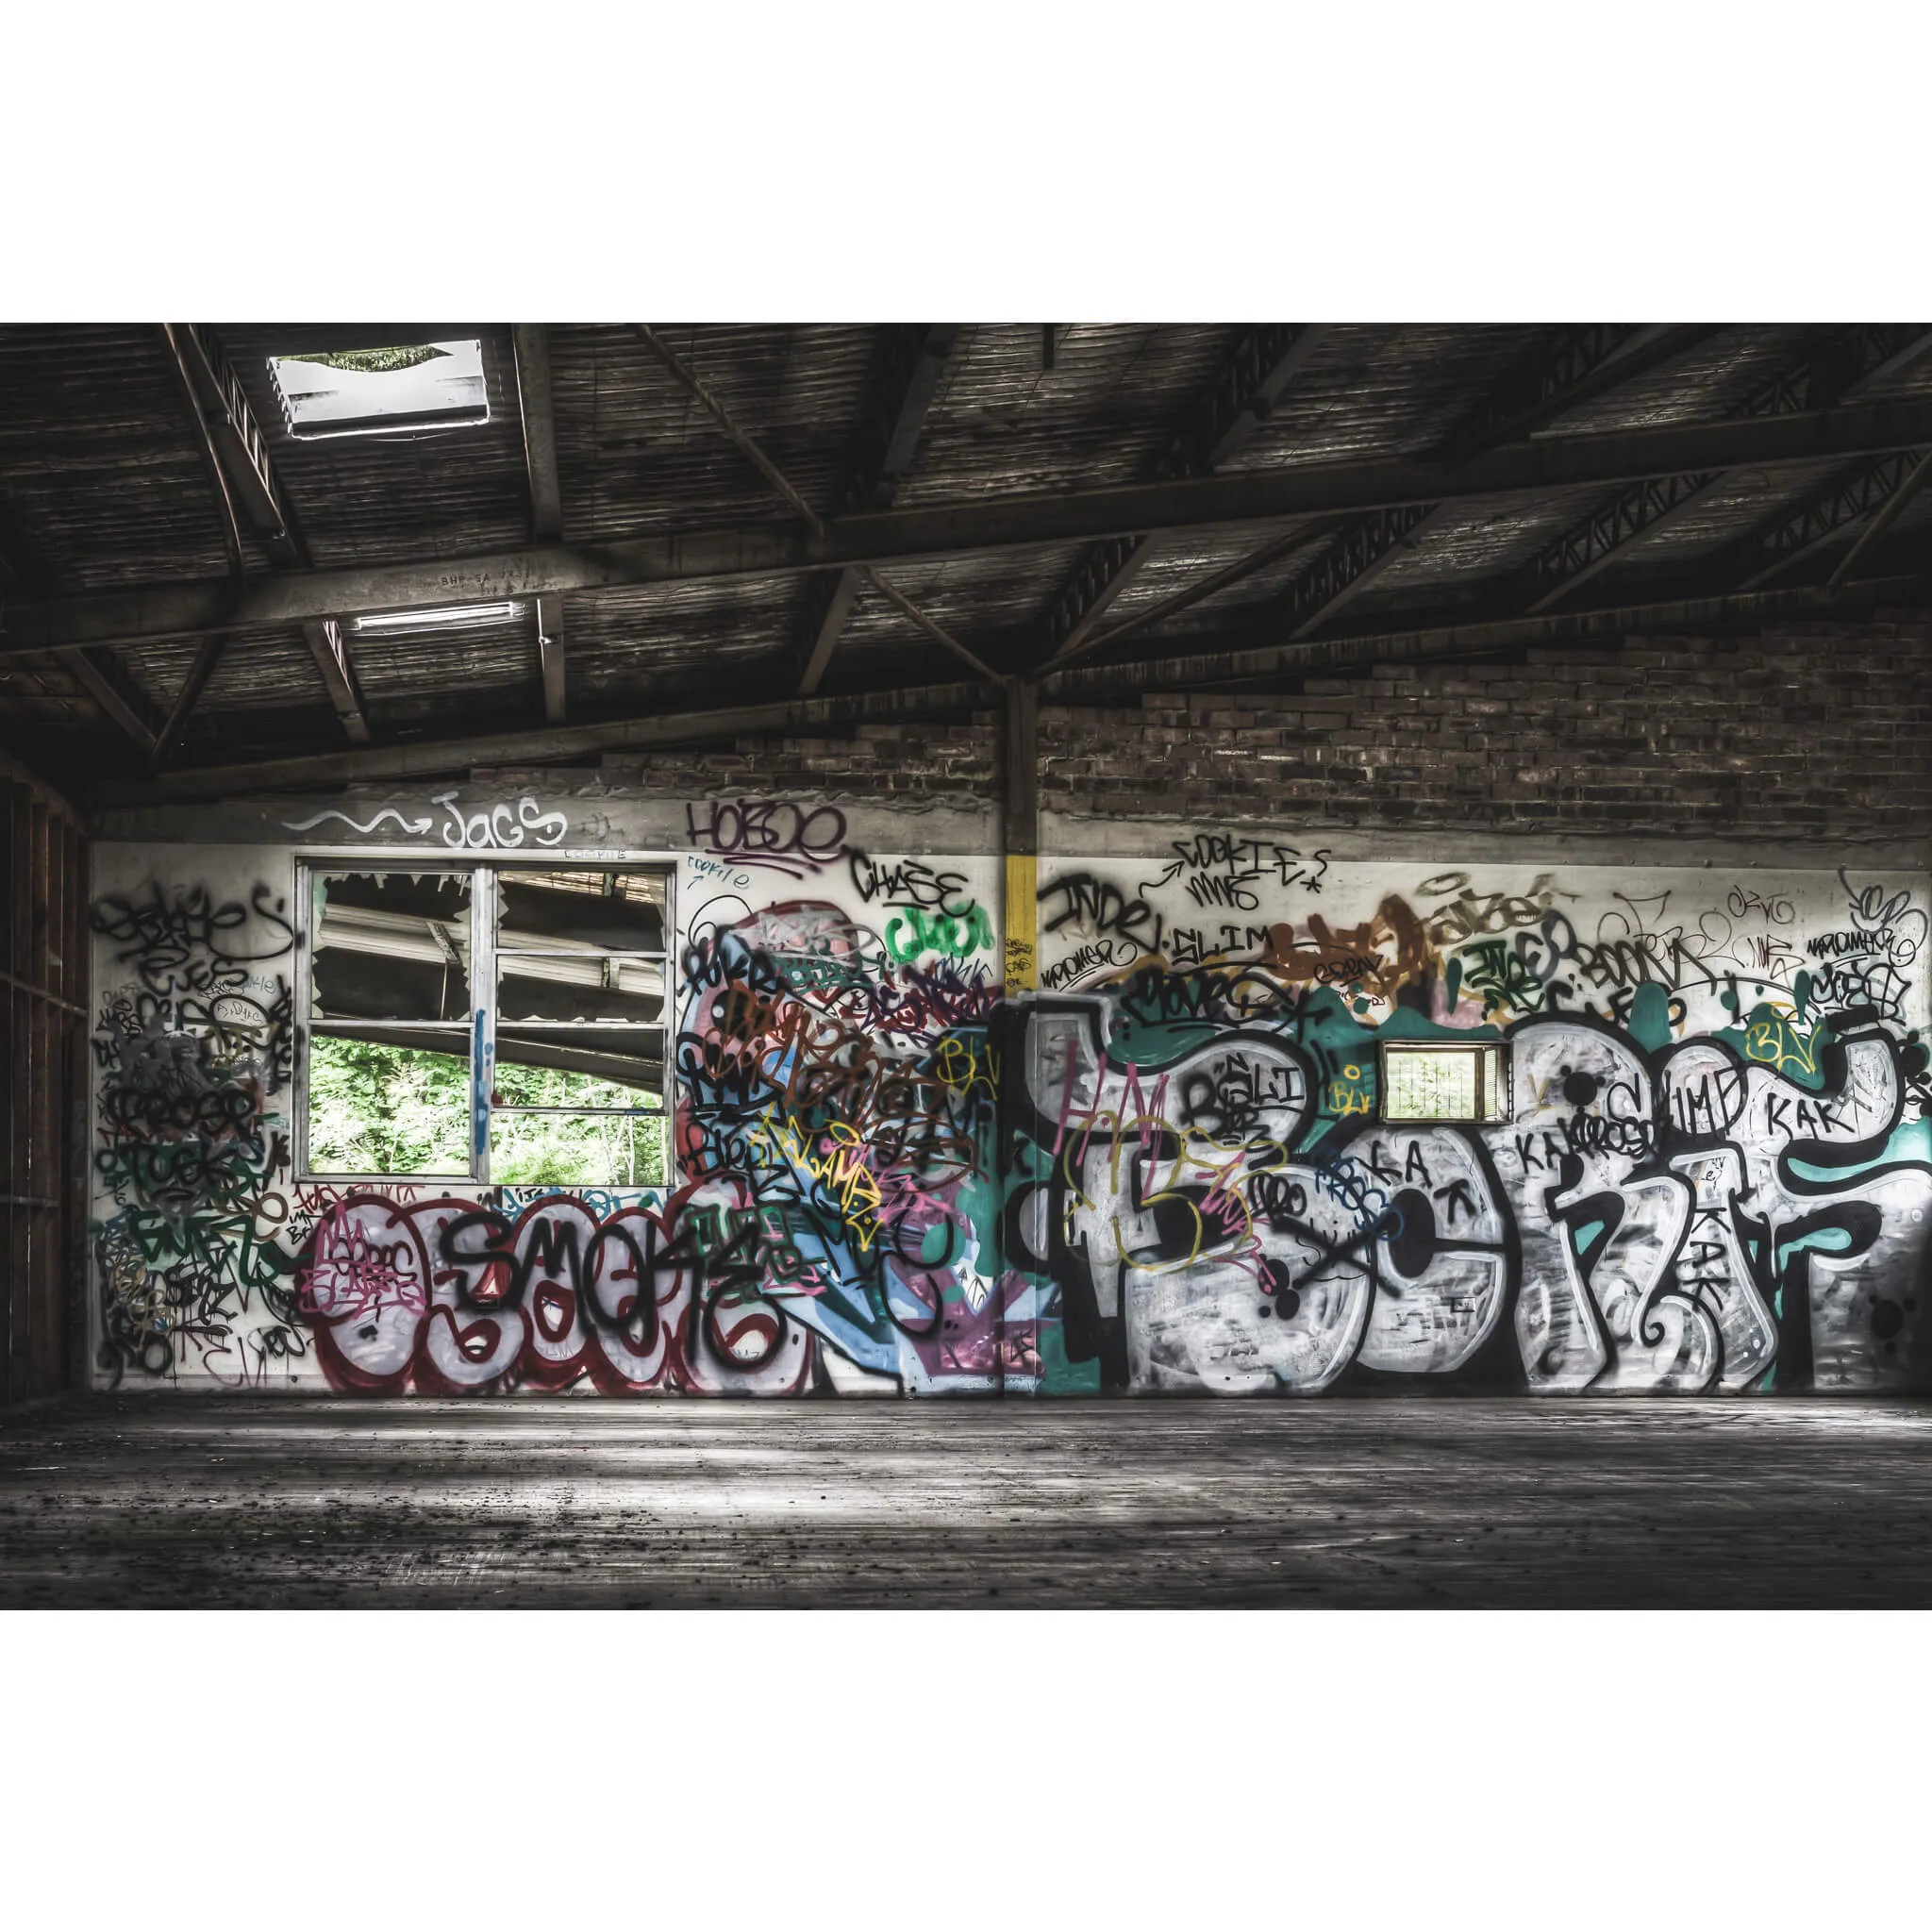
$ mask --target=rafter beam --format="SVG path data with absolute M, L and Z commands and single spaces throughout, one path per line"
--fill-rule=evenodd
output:
M 930 324 L 889 326 L 881 340 L 882 373 L 875 390 L 870 447 L 857 459 L 843 492 L 846 508 L 887 508 L 895 499 L 899 483 L 912 463 L 921 431 L 957 341 L 958 325 Z M 862 582 L 856 569 L 842 570 L 808 601 L 803 665 L 796 689 L 806 697 L 818 691 L 841 641 Z
M 1450 438 L 1443 454 L 1451 459 L 1533 432 L 1559 416 L 1598 398 L 1724 332 L 1724 325 L 1569 325 L 1557 338 L 1508 375 L 1463 428 Z
M 518 730 L 180 770 L 134 783 L 109 781 L 92 789 L 98 806 L 126 806 L 388 779 L 408 780 L 491 766 L 565 760 L 602 750 L 644 750 L 765 733 L 807 734 L 860 723 L 985 709 L 1001 701 L 1005 686 L 981 681 L 672 712 L 561 727 Z M 1679 631 L 1757 622 L 1773 616 L 1843 614 L 1925 594 L 1923 575 L 1867 580 L 1837 591 L 1811 586 L 1742 595 L 1711 595 L 1357 637 L 1177 652 L 1133 662 L 1058 670 L 1039 680 L 1042 702 L 1074 702 L 1148 690 L 1257 682 L 1347 667 L 1596 641 L 1656 630 Z
M 1730 574 L 1739 591 L 1760 589 L 1822 550 L 1882 508 L 1913 472 L 1924 452 L 1905 449 L 1857 463 L 1833 476 L 1826 484 L 1751 532 L 1732 547 Z
M 143 785 L 108 784 L 95 793 L 105 804 L 235 795 L 252 791 L 322 787 L 376 779 L 408 779 L 508 763 L 530 763 L 570 758 L 599 751 L 643 750 L 765 733 L 803 734 L 858 724 L 918 716 L 949 715 L 989 707 L 1000 700 L 1000 684 L 960 682 L 805 700 L 792 699 L 674 713 L 658 709 L 642 716 L 560 727 L 528 728 L 441 741 L 413 741 L 366 748 L 180 770 L 158 775 Z
M 1717 330 L 1708 325 L 1579 325 L 1565 327 L 1510 374 L 1438 452 L 1446 460 L 1464 459 L 1539 427 L 1684 353 Z M 1291 585 L 1280 600 L 1276 618 L 1291 639 L 1304 639 L 1328 624 L 1452 515 L 1452 504 L 1400 506 L 1368 514 L 1344 525 L 1325 552 Z
M 187 724 L 223 655 L 227 640 L 224 633 L 215 633 L 203 640 L 167 718 L 150 751 L 150 767 L 158 771 L 171 758 L 185 736 Z
M 1926 453 L 1899 484 L 1831 573 L 1826 584 L 1834 590 L 1845 582 L 1888 533 L 1932 476 L 1932 452 Z
M 91 695 L 99 710 L 145 754 L 152 754 L 156 741 L 144 703 L 105 651 L 83 650 L 67 654 L 60 667 Z M 59 575 L 25 521 L 4 496 L 0 496 L 0 553 L 14 575 L 41 594 L 53 594 L 58 588 Z
M 1207 599 L 1302 548 L 1323 541 L 1329 533 L 1329 525 L 1324 523 L 1313 525 L 1299 525 L 1203 577 L 1196 578 L 1153 605 L 1146 606 L 1108 630 L 1089 634 L 1077 650 L 1062 654 L 1062 666 L 1076 658 L 1097 656 L 1117 644 L 1121 640 Z
M 1634 481 L 1559 533 L 1531 560 L 1524 573 L 1526 613 L 1535 614 L 1554 608 L 1605 570 L 1623 560 L 1632 548 L 1677 522 L 1719 491 L 1731 465 L 1716 465 Z M 1754 391 L 1738 413 L 1740 419 L 1766 418 L 1820 409 L 1840 400 L 1847 391 L 1875 381 L 1879 369 L 1896 369 L 1910 348 L 1911 328 L 1872 325 L 1839 331 L 1833 338 L 1810 344 L 1804 355 Z
M 537 599 L 536 608 L 541 674 L 546 723 L 554 724 L 565 723 L 567 711 L 567 668 L 562 599 L 554 595 Z
M 530 503 L 532 541 L 541 544 L 558 542 L 564 532 L 558 461 L 547 327 L 541 325 L 515 325 L 512 329 L 514 358 Z
M 192 398 L 211 439 L 216 458 L 231 492 L 276 565 L 296 569 L 308 563 L 308 553 L 270 458 L 268 447 L 242 386 L 213 331 L 205 325 L 175 325 Z
M 831 579 L 831 589 L 822 602 L 814 602 L 809 643 L 797 683 L 798 694 L 807 697 L 818 691 L 841 641 L 863 581 L 857 567 L 846 567 Z
M 158 325 L 168 350 L 171 373 L 187 411 L 192 420 L 197 452 L 220 511 L 222 535 L 231 575 L 240 578 L 245 567 L 235 505 L 208 422 L 195 390 L 192 373 L 190 325 L 163 324 Z
M 1245 471 L 1082 491 L 1029 492 L 830 519 L 817 532 L 798 522 L 775 521 L 598 545 L 528 549 L 492 556 L 164 585 L 12 605 L 0 614 L 0 655 L 309 622 L 343 611 L 403 609 L 658 583 L 729 580 L 1043 547 L 1151 530 L 1238 526 L 1437 502 L 1516 496 L 1723 468 L 1799 466 L 1932 445 L 1932 399 L 1912 399 L 1780 416 L 1534 438 L 1504 445 L 1455 465 L 1398 457 Z
M 647 325 L 635 325 L 643 341 L 703 406 L 719 428 L 798 515 L 813 537 L 824 540 L 826 525 L 763 447 L 739 424 L 725 405 L 657 331 Z M 881 577 L 869 563 L 856 566 L 860 581 L 885 598 L 942 647 L 983 677 L 996 680 L 1000 675 L 903 592 Z
M 157 742 L 155 731 L 144 715 L 138 699 L 122 688 L 122 682 L 106 653 L 83 650 L 71 655 L 64 665 L 91 693 L 102 711 L 110 718 L 148 758 L 153 757 Z
M 1858 370 L 1839 391 L 1839 401 L 1857 401 L 1883 383 L 1907 372 L 1932 352 L 1932 329 L 1921 324 L 1900 325 L 1861 325 L 1849 331 Z
M 1328 325 L 1271 324 L 1243 326 L 1221 359 L 1214 375 L 1150 471 L 1154 479 L 1208 475 L 1272 414 L 1281 395 L 1330 332 Z M 1056 663 L 1077 654 L 1107 611 L 1153 557 L 1158 538 L 1138 534 L 1112 538 L 1091 550 L 1062 588 L 1046 616 L 1043 664 Z
M 1745 594 L 1716 594 L 1399 631 L 1242 647 L 1196 649 L 1124 663 L 1068 668 L 1042 680 L 1043 697 L 1073 702 L 1148 689 L 1172 689 L 1257 682 L 1350 667 L 1589 642 L 1654 631 L 1683 632 L 1757 622 L 1774 616 L 1844 614 L 1925 595 L 1926 579 L 1917 575 L 1868 580 L 1836 590 L 1802 587 Z
M 358 744 L 369 745 L 372 736 L 359 687 L 340 623 L 332 617 L 304 623 L 303 631 L 331 702 L 349 738 Z

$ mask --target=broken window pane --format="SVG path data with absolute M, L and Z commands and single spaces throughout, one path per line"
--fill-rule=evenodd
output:
M 662 961 L 632 959 L 587 952 L 571 956 L 509 955 L 499 958 L 498 1012 L 504 1021 L 546 1021 L 559 1023 L 628 1022 L 650 1024 L 662 1019 L 664 973 Z
M 582 1091 L 567 1103 L 573 1106 L 638 1106 L 640 1094 L 648 1094 L 653 1105 L 663 1089 L 664 1035 L 658 1029 L 593 1028 L 544 1030 L 503 1025 L 497 1034 L 497 1083 L 505 1104 L 532 1105 L 554 1103 L 535 1100 L 518 1087 L 514 1076 L 519 1069 L 551 1070 L 608 1084 L 616 1097 L 608 1100 L 591 1099 Z
M 592 952 L 662 953 L 665 949 L 666 879 L 662 872 L 610 870 L 531 870 L 500 872 L 499 952 L 587 950 Z
M 310 1017 L 317 1019 L 396 1021 L 465 1021 L 471 1010 L 468 961 L 471 881 L 467 874 L 357 873 L 318 874 L 316 886 Z
M 310 1036 L 308 1092 L 308 1164 L 310 1172 L 364 1175 L 468 1174 L 470 1165 L 470 1063 L 462 1033 L 429 1034 L 427 1043 L 392 1033 L 355 1037 L 317 1030 Z

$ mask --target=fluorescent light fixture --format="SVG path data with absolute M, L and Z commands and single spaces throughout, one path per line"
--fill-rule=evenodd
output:
M 378 634 L 435 628 L 479 627 L 513 622 L 522 616 L 525 606 L 514 601 L 388 612 L 357 617 L 351 620 L 351 629 L 358 634 Z
M 406 433 L 479 424 L 490 420 L 480 339 L 275 357 L 267 359 L 291 434 L 301 439 Z

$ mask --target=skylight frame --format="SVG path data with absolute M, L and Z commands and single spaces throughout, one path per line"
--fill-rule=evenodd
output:
M 311 373 L 327 367 L 312 358 L 343 351 L 291 352 L 266 358 L 269 377 L 288 437 L 302 442 L 376 437 L 410 438 L 487 425 L 493 418 L 490 398 L 490 374 L 482 336 L 389 345 L 397 350 L 434 350 L 458 366 L 437 374 L 432 360 L 396 371 L 329 370 L 325 379 Z M 425 392 L 429 399 L 411 408 L 393 402 L 399 393 Z M 438 397 L 434 387 L 439 381 L 461 391 Z M 358 400 L 365 406 L 361 413 L 354 413 Z

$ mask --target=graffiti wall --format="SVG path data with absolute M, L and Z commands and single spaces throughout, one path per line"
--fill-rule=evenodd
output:
M 718 798 L 682 803 L 444 793 L 364 807 L 269 808 L 230 841 L 96 847 L 93 1333 L 101 1382 L 435 1393 L 1298 1392 L 1479 1386 L 1549 1394 L 1902 1389 L 1932 1382 L 1925 1277 L 1932 1190 L 1926 877 L 1885 869 L 1369 859 L 1305 837 L 1164 825 L 1038 866 L 1038 989 L 1002 988 L 999 844 L 989 824 L 805 799 Z M 347 850 L 566 865 L 615 851 L 662 863 L 675 886 L 663 1015 L 670 1160 L 661 1186 L 492 1185 L 431 1174 L 329 1182 L 300 1172 L 294 1121 L 306 1077 L 304 852 Z M 1481 1107 L 1421 1116 L 1388 1071 L 1442 1048 L 1493 1049 Z
M 1926 1034 L 1924 881 L 1874 874 L 1413 865 L 1349 862 L 1306 843 L 1185 831 L 1144 858 L 1044 874 L 1040 908 L 1042 995 L 1018 1017 L 1024 1088 L 1012 1258 L 1054 1289 L 1060 1333 L 1041 1338 L 1047 1387 L 1315 1390 L 1425 1374 L 1554 1392 L 1899 1387 L 1924 1379 L 1928 1350 L 1923 1282 L 1932 1176 Z M 1385 1044 L 1484 1041 L 1507 1050 L 1496 1120 L 1453 1124 L 1392 1122 L 1376 1085 Z

